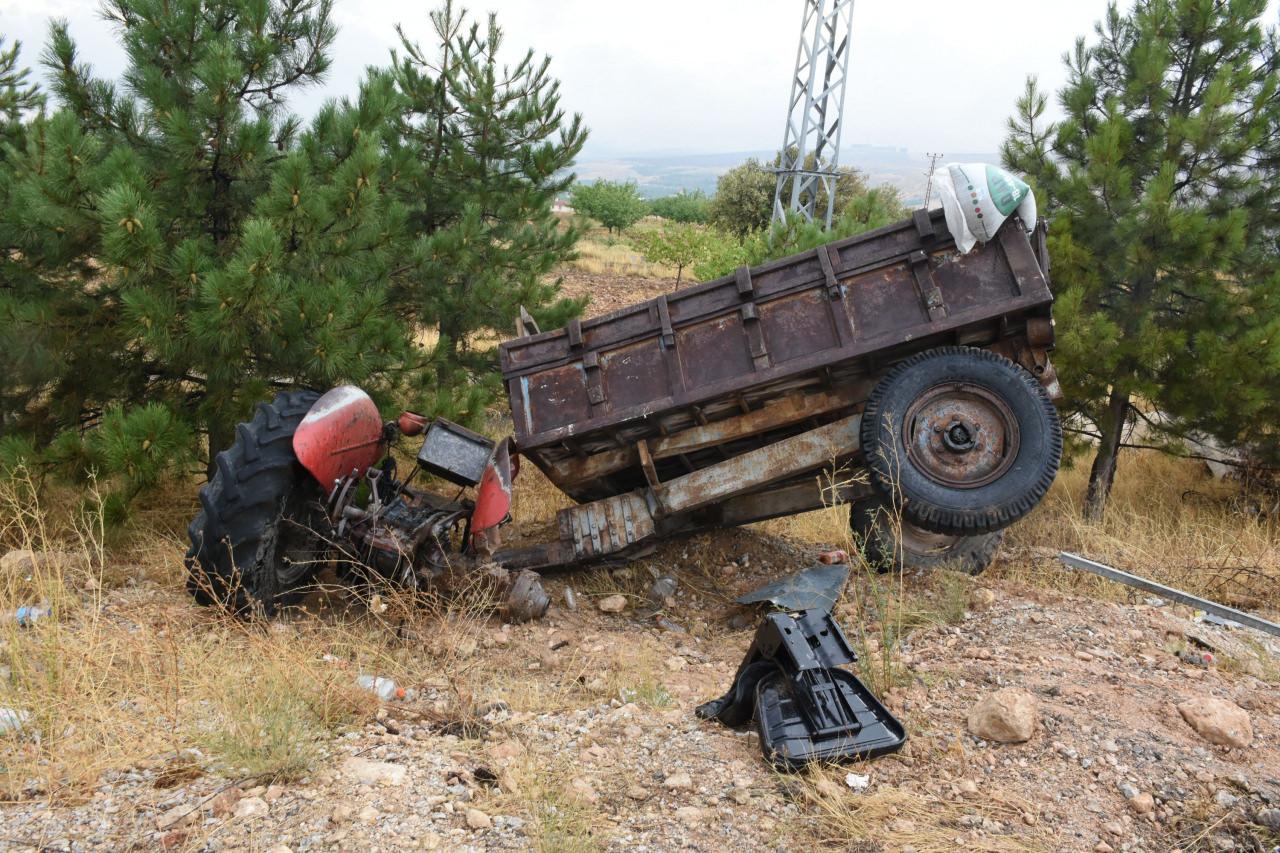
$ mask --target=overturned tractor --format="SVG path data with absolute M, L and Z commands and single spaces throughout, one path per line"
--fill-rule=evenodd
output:
M 201 511 L 191 525 L 190 588 L 200 602 L 268 613 L 297 601 L 322 566 L 333 564 L 412 588 L 456 584 L 483 572 L 513 619 L 537 617 L 548 605 L 536 572 L 635 554 L 663 538 L 850 503 L 852 524 L 868 558 L 885 567 L 946 565 L 977 573 L 994 557 L 1003 529 L 1025 515 L 1043 498 L 1057 471 L 1063 439 L 1053 400 L 1059 390 L 1049 358 L 1053 332 L 1045 234 L 1012 216 L 987 243 L 961 253 L 940 211 L 919 211 L 905 222 L 544 333 L 528 322 L 500 350 L 515 435 L 497 443 L 449 422 L 408 413 L 385 423 L 370 397 L 354 387 L 284 393 L 239 428 L 234 446 L 218 456 L 216 474 L 200 493 Z M 522 456 L 578 503 L 558 514 L 558 538 L 540 545 L 502 549 L 497 528 L 508 519 L 512 485 Z M 388 451 L 394 441 L 422 435 L 414 470 L 401 477 Z M 412 485 L 420 471 L 461 488 L 452 498 Z

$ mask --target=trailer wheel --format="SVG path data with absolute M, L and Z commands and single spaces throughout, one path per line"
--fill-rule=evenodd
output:
M 185 560 L 188 590 L 201 605 L 218 604 L 239 615 L 258 612 L 272 617 L 279 608 L 297 603 L 305 593 L 299 588 L 316 573 L 324 552 L 322 539 L 315 531 L 324 529 L 323 491 L 297 460 L 291 443 L 294 432 L 319 395 L 308 390 L 279 394 L 271 404 L 260 404 L 252 420 L 237 427 L 235 443 L 216 457 L 216 474 L 198 493 L 202 509 L 187 528 L 191 544 Z
M 901 504 L 904 518 L 925 530 L 962 537 L 998 531 L 1026 515 L 1044 496 L 1056 475 L 1062 451 L 1062 432 L 1058 415 L 1046 391 L 1030 374 L 1012 361 L 986 350 L 963 347 L 944 347 L 920 353 L 896 365 L 876 386 L 866 404 L 861 425 L 862 447 L 874 488 L 893 504 Z
M 994 560 L 1003 539 L 1003 531 L 971 536 L 956 536 L 931 532 L 903 519 L 895 524 L 888 506 L 881 500 L 873 497 L 856 501 L 851 505 L 850 527 L 867 563 L 881 573 L 906 570 L 929 571 L 946 567 L 972 575 L 978 575 L 990 566 Z

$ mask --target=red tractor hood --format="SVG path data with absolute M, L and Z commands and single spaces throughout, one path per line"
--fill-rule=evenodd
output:
M 298 460 L 330 494 L 339 478 L 354 472 L 360 476 L 384 455 L 383 424 L 377 406 L 367 394 L 357 387 L 348 385 L 334 388 L 320 397 L 305 416 L 293 437 L 293 447 Z

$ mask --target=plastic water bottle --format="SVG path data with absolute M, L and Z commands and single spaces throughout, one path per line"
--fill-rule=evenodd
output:
M 25 606 L 17 608 L 13 618 L 20 627 L 31 627 L 38 621 L 47 617 L 51 614 L 51 609 L 47 607 L 37 606 Z
M 376 694 L 383 701 L 390 701 L 394 699 L 404 699 L 407 692 L 392 679 L 380 676 L 362 675 L 357 678 L 357 685 Z

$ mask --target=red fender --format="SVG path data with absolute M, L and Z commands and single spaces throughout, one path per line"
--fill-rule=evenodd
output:
M 496 540 L 487 535 L 504 521 L 510 510 L 512 493 L 513 467 L 509 441 L 501 441 L 490 459 L 478 487 L 477 496 L 471 519 L 472 545 L 479 550 L 485 550 L 485 544 L 496 544 Z M 518 472 L 518 461 L 514 467 Z
M 334 388 L 320 397 L 305 416 L 293 437 L 293 448 L 298 459 L 323 487 L 327 494 L 332 492 L 337 480 L 354 472 L 361 476 L 384 455 L 383 424 L 377 406 L 367 394 L 357 387 L 348 385 Z

